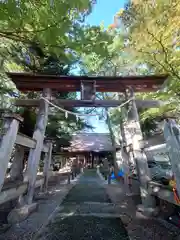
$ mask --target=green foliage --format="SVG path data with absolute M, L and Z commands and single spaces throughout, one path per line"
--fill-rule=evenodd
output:
M 180 2 L 177 0 L 168 1 L 134 0 L 129 1 L 125 8 L 116 14 L 115 21 L 118 21 L 118 29 L 111 28 L 105 29 L 103 25 L 91 27 L 83 24 L 85 17 L 91 12 L 95 2 L 87 0 L 83 1 L 78 0 L 70 1 L 59 0 L 49 1 L 44 0 L 36 1 L 17 1 L 1 1 L 0 6 L 0 61 L 1 65 L 5 70 L 26 71 L 55 74 L 69 74 L 73 67 L 78 64 L 81 68 L 81 73 L 91 75 L 135 75 L 168 74 L 169 78 L 165 85 L 165 89 L 154 93 L 146 93 L 136 94 L 137 97 L 143 99 L 155 99 L 163 101 L 166 104 L 160 108 L 141 111 L 140 115 L 142 127 L 145 132 L 155 129 L 156 122 L 169 115 L 178 117 L 180 110 L 180 97 L 179 93 L 180 89 L 180 35 L 179 31 L 180 27 Z M 54 122 L 58 123 L 60 134 L 76 129 L 77 125 L 73 125 L 74 119 L 70 117 L 66 126 L 64 116 L 57 114 L 59 120 L 51 118 L 52 124 L 48 130 L 49 135 L 58 135 L 54 126 Z M 110 111 L 110 120 L 113 127 L 126 119 L 127 110 L 124 108 L 120 110 L 116 109 Z M 4 75 L 0 78 L 1 87 L 0 92 L 7 95 L 12 87 Z M 98 97 L 106 99 L 117 99 L 117 95 L 109 94 L 103 95 L 99 93 Z M 56 93 L 57 98 L 77 97 L 66 93 L 62 94 Z M 107 115 L 102 111 L 102 116 Z M 63 118 L 63 124 L 60 122 Z
M 0 72 L 0 109 L 12 109 L 12 99 L 8 96 L 11 96 L 12 91 L 15 90 L 15 87 L 13 83 L 9 81 L 8 77 L 3 73 L 5 72 Z
M 12 55 L 17 45 L 22 49 L 23 54 L 27 56 L 32 62 L 34 55 L 29 47 L 33 46 L 33 50 L 37 47 L 43 51 L 47 57 L 50 52 L 53 57 L 53 53 L 60 58 L 62 63 L 66 63 L 67 61 L 73 61 L 77 62 L 84 51 L 86 53 L 95 52 L 98 54 L 104 52 L 104 57 L 107 52 L 106 47 L 108 35 L 104 32 L 100 30 L 101 27 L 83 25 L 84 19 L 91 11 L 96 1 L 90 0 L 80 1 L 82 0 L 66 1 L 62 0 L 48 1 L 20 1 L 19 4 L 15 1 L 5 1 L 1 3 L 0 22 L 0 35 L 2 42 L 3 57 L 7 58 L 7 54 Z M 7 46 L 4 46 L 4 42 L 7 42 Z M 38 61 L 34 64 L 37 65 Z
M 164 115 L 168 112 L 169 114 L 178 115 L 179 113 L 179 97 L 178 93 L 180 88 L 180 53 L 179 49 L 180 45 L 180 37 L 179 33 L 180 23 L 179 19 L 180 13 L 180 3 L 178 0 L 168 1 L 163 1 L 159 0 L 155 1 L 146 0 L 146 1 L 139 0 L 137 1 L 129 1 L 124 11 L 120 16 L 121 21 L 127 29 L 127 50 L 131 55 L 132 61 L 134 61 L 137 67 L 136 69 L 136 73 L 142 73 L 143 68 L 147 74 L 162 74 L 164 73 L 169 75 L 169 79 L 166 85 L 166 91 L 153 94 L 141 94 L 140 98 L 147 98 L 160 99 L 167 102 L 167 104 L 161 108 L 157 109 L 150 109 L 143 113 L 143 119 L 158 117 Z
M 83 1 L 79 0 L 69 1 L 60 0 L 50 1 L 17 1 L 2 1 L 0 4 L 0 51 L 1 69 L 7 71 L 27 71 L 45 74 L 59 74 L 68 75 L 73 66 L 79 59 L 83 50 L 88 51 L 99 51 L 96 45 L 96 38 L 99 39 L 98 27 L 83 26 L 84 19 L 91 11 L 95 1 L 91 0 L 87 0 Z M 57 111 L 53 110 L 53 114 L 50 119 L 47 129 L 47 136 L 64 139 L 65 135 L 69 137 L 75 131 L 91 127 L 83 120 L 76 121 L 75 117 L 70 114 L 66 120 L 65 115 Z M 35 109 L 22 109 L 18 109 L 24 118 L 24 123 L 21 127 L 21 131 L 27 135 L 32 136 L 36 116 Z M 7 77 L 3 75 L 0 80 L 1 85 L 0 94 L 3 98 L 8 93 L 15 89 Z M 57 92 L 53 94 L 57 98 L 76 98 L 76 94 L 64 93 Z M 19 94 L 25 98 L 34 98 L 39 97 L 39 93 L 31 92 L 27 94 Z M 9 104 L 10 97 L 6 96 Z M 92 47 L 89 43 L 93 40 Z M 2 101 L 3 107 L 5 106 L 4 101 Z M 74 111 L 74 109 L 68 109 Z M 101 44 L 103 49 L 103 44 Z
M 164 84 L 165 89 L 154 93 L 144 93 L 136 94 L 136 98 L 145 99 L 161 100 L 164 104 L 162 107 L 142 110 L 140 112 L 140 118 L 143 131 L 148 134 L 152 131 L 156 130 L 156 122 L 161 120 L 169 116 L 174 117 L 179 117 L 180 110 L 179 106 L 180 98 L 179 92 L 180 88 L 180 36 L 179 32 L 180 26 L 180 3 L 178 0 L 168 1 L 163 1 L 159 0 L 155 1 L 147 0 L 132 0 L 127 3 L 123 11 L 121 9 L 116 15 L 115 22 L 118 18 L 118 30 L 111 27 L 106 32 L 111 37 L 107 45 L 108 52 L 105 57 L 101 54 L 92 53 L 83 55 L 84 68 L 88 74 L 111 75 L 140 75 L 163 74 L 168 74 L 169 76 L 168 81 Z M 117 109 L 112 110 L 110 115 L 112 124 L 115 126 L 119 122 L 126 120 L 126 115 L 127 111 L 125 107 L 120 111 Z
M 23 0 L 18 2 L 14 0 L 10 1 L 4 1 L 0 3 L 0 36 L 5 38 L 10 39 L 27 44 L 34 42 L 45 48 L 45 50 L 52 52 L 52 48 L 56 47 L 54 51 L 63 53 L 64 47 L 71 45 L 76 42 L 75 39 L 81 30 L 80 25 L 83 21 L 85 16 L 90 12 L 93 4 L 93 2 L 88 0 L 82 1 L 78 0 L 70 1 L 57 0 L 51 1 L 48 0 L 30 1 Z
M 153 119 L 148 118 L 142 122 L 141 123 L 141 129 L 143 133 L 145 136 L 149 136 L 154 132 L 157 130 L 157 122 Z

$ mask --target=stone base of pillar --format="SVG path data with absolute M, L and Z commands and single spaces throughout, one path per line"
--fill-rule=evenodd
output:
M 13 224 L 19 223 L 20 222 L 24 220 L 33 212 L 37 210 L 38 206 L 38 204 L 36 203 L 32 203 L 32 204 L 21 206 L 23 207 L 18 208 L 14 208 L 9 214 L 7 218 L 8 219 L 8 223 Z
M 137 206 L 137 211 L 142 213 L 144 215 L 148 217 L 155 216 L 157 216 L 159 212 L 159 208 L 157 207 L 145 207 L 141 204 Z

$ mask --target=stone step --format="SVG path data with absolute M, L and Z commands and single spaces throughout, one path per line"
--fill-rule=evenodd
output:
M 62 218 L 62 219 L 66 218 L 79 216 L 80 217 L 91 217 L 104 218 L 108 218 L 108 219 L 110 218 L 121 219 L 123 223 L 125 226 L 131 223 L 132 222 L 132 218 L 124 213 L 123 215 L 122 213 L 120 214 L 104 213 L 72 213 L 74 212 L 70 213 L 65 213 L 61 212 L 63 213 L 58 213 L 56 216 L 56 218 Z
M 91 202 L 85 202 L 80 204 L 74 203 L 66 203 L 62 205 L 61 204 L 61 209 L 59 213 L 70 214 L 77 214 L 75 215 L 82 214 L 92 214 L 90 213 L 97 214 L 112 214 L 119 215 L 123 213 L 123 206 L 112 204 L 114 203 L 109 203 Z M 126 207 L 128 206 L 124 206 L 124 207 Z

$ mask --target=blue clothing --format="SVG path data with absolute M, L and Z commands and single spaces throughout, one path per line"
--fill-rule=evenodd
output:
M 119 177 L 123 177 L 124 176 L 124 172 L 121 168 L 121 171 L 120 169 L 117 176 Z M 116 179 L 116 177 L 114 173 L 111 174 L 111 179 Z

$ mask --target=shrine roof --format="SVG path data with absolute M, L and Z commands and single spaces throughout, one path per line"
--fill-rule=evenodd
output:
M 71 143 L 70 147 L 70 151 L 73 152 L 92 152 L 90 151 L 99 152 L 113 151 L 112 143 L 111 141 L 110 134 L 102 133 L 77 133 L 72 135 L 72 139 L 70 143 Z M 118 148 L 121 146 L 117 145 L 116 144 L 116 148 Z
M 8 72 L 7 74 L 15 84 L 18 90 L 23 92 L 30 91 L 42 91 L 43 88 L 50 88 L 57 91 L 62 92 L 71 92 L 80 91 L 81 87 L 81 81 L 95 81 L 96 89 L 97 92 L 119 92 L 123 91 L 128 87 L 132 87 L 137 92 L 149 92 L 158 90 L 169 76 L 165 75 L 161 75 L 139 76 L 74 76 L 52 75 L 43 75 L 28 73 L 20 73 Z

